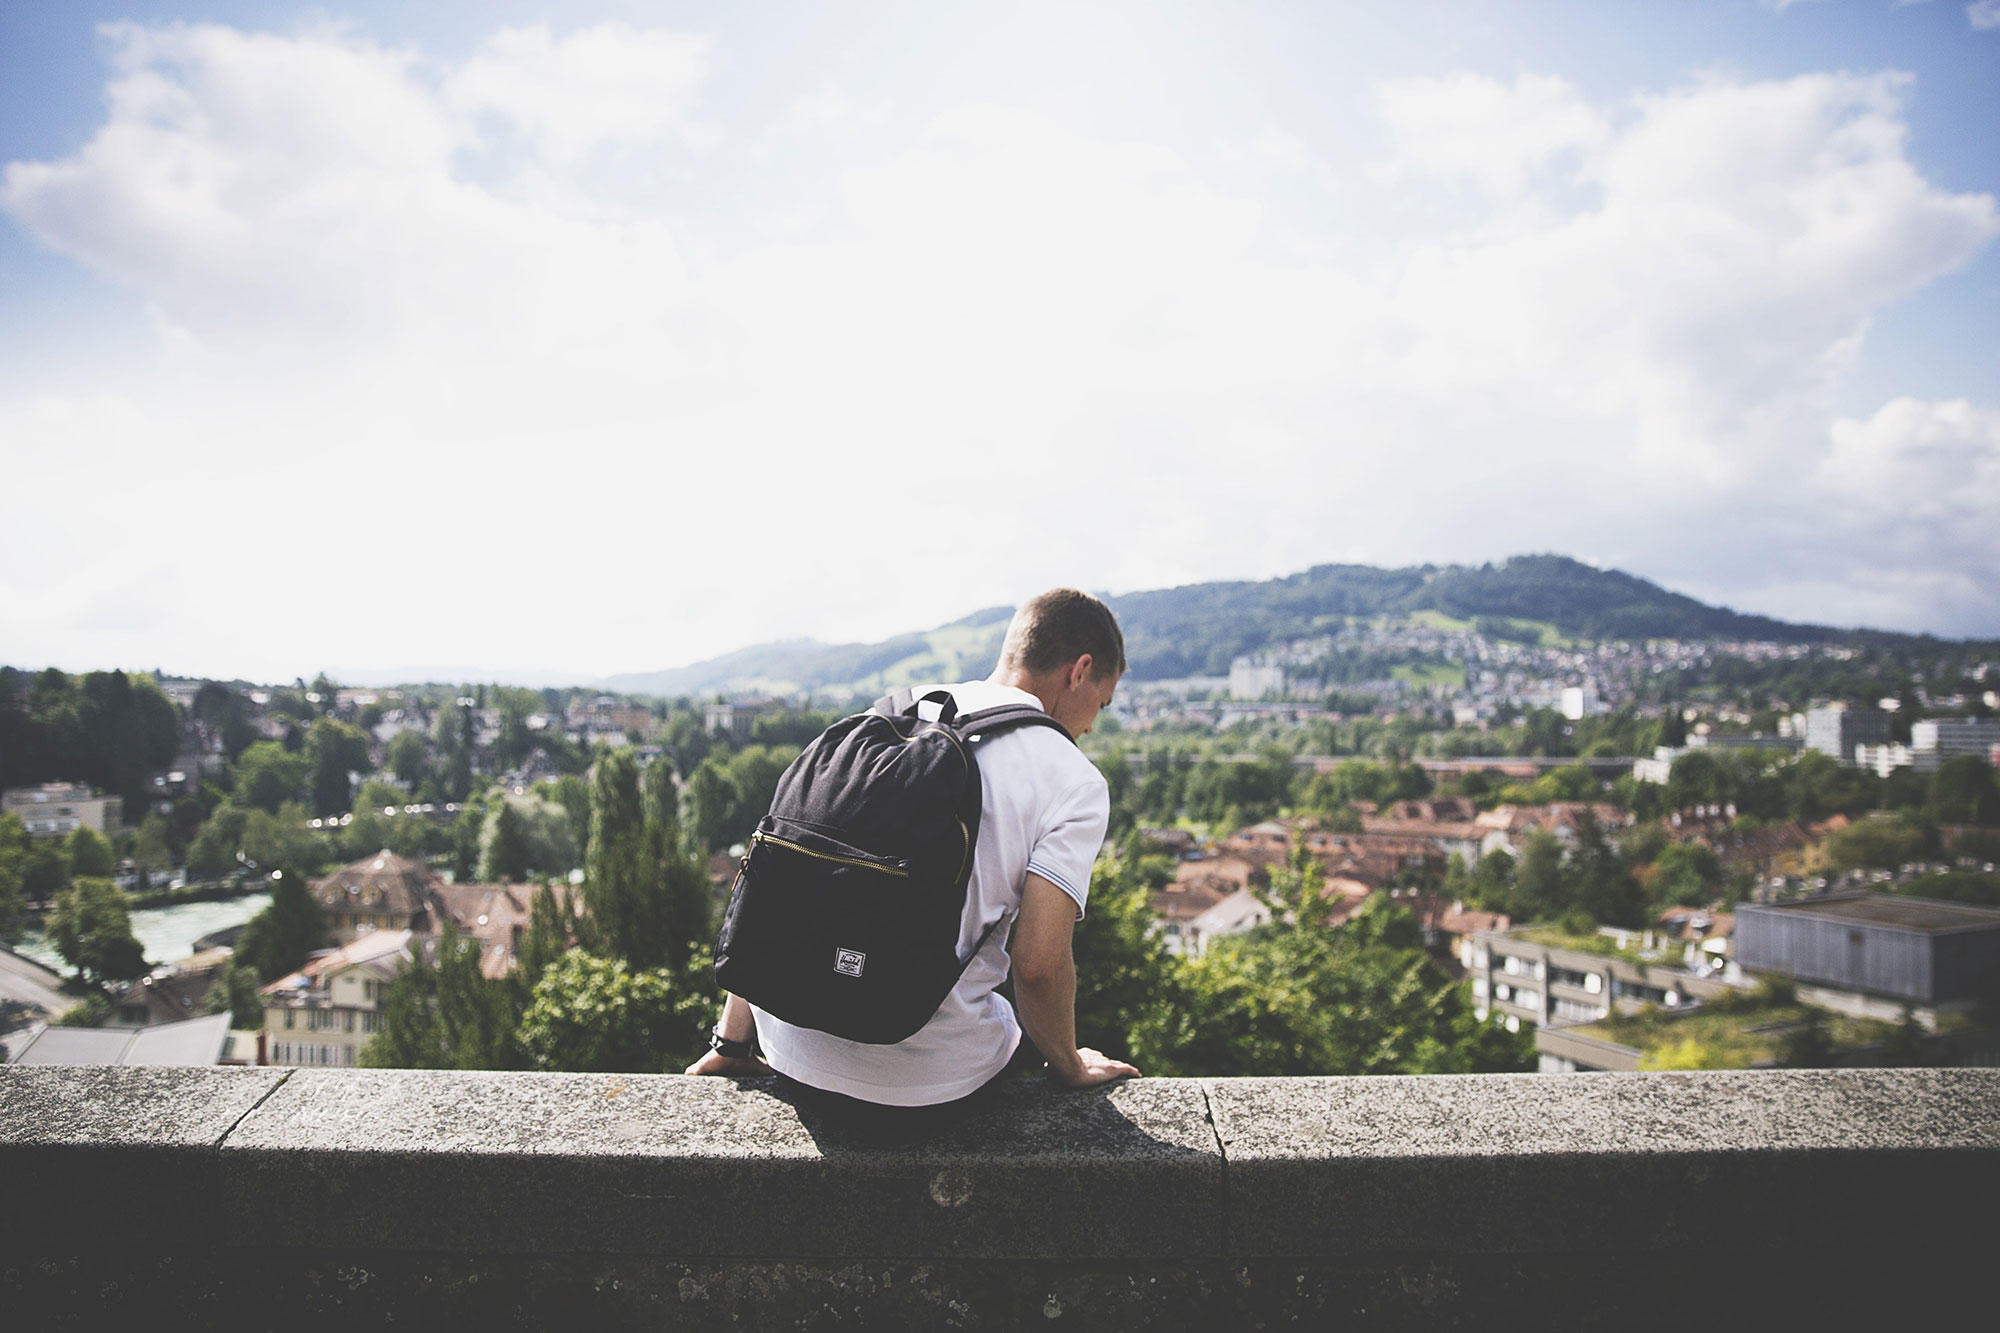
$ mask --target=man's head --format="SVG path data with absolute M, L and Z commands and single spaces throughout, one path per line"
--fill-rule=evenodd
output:
M 1077 738 L 1089 731 L 1100 709 L 1108 705 L 1126 666 L 1122 633 L 1112 612 L 1101 600 L 1075 589 L 1061 588 L 1042 593 L 1018 609 L 1007 632 L 992 679 L 1024 689 L 1038 697 L 1048 712 Z

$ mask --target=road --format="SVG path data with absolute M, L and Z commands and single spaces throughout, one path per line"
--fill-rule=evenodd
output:
M 12 1008 L 5 1002 L 12 1001 L 38 1011 L 33 1017 L 52 1019 L 77 1004 L 76 998 L 60 993 L 60 976 L 46 968 L 5 948 L 0 946 L 0 1007 Z

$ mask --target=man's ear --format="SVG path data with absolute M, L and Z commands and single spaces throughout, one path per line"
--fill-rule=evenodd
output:
M 1069 673 L 1068 687 L 1073 690 L 1077 688 L 1091 676 L 1095 664 L 1090 653 L 1084 653 L 1073 663 Z

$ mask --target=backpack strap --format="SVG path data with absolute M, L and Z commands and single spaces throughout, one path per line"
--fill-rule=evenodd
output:
M 976 739 L 984 740 L 998 734 L 1024 726 L 1046 726 L 1056 730 L 1074 744 L 1075 740 L 1064 726 L 1040 707 L 1029 704 L 1006 704 L 958 716 L 954 728 L 969 741 Z
M 950 725 L 957 716 L 957 702 L 948 690 L 936 689 L 920 697 L 909 687 L 903 687 L 886 694 L 871 705 L 870 712 L 893 719 L 918 716 L 918 704 L 925 702 L 937 703 L 940 707 L 938 722 Z

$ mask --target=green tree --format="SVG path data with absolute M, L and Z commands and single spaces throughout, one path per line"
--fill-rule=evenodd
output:
M 351 820 L 339 835 L 341 855 L 350 861 L 382 847 L 407 858 L 422 859 L 435 843 L 442 844 L 442 839 L 434 837 L 439 827 L 425 815 L 405 813 L 402 808 L 408 801 L 408 794 L 396 787 L 378 780 L 363 781 L 356 796 Z
M 112 980 L 129 980 L 144 976 L 149 969 L 140 945 L 131 932 L 128 898 L 110 879 L 84 876 L 56 895 L 53 910 L 48 920 L 48 933 L 59 954 L 88 982 L 100 984 Z
M 288 801 L 273 814 L 257 808 L 247 812 L 242 825 L 239 850 L 245 863 L 256 869 L 287 866 L 319 868 L 327 862 L 329 847 L 326 838 L 310 830 L 303 808 Z
M 695 841 L 697 849 L 705 854 L 727 846 L 726 832 L 738 795 L 724 765 L 711 756 L 697 767 L 688 780 L 683 797 L 685 823 Z
M 1923 857 L 1926 840 L 1922 830 L 1896 816 L 1877 814 L 1854 822 L 1829 837 L 1826 849 L 1830 864 L 1837 870 L 1868 869 L 1895 870 Z
M 734 795 L 718 847 L 747 841 L 768 810 L 779 779 L 798 751 L 797 747 L 752 744 L 731 756 L 727 764 L 730 787 Z
M 162 875 L 173 867 L 175 856 L 176 830 L 165 816 L 156 811 L 148 815 L 133 838 L 132 856 L 138 868 L 150 876 Z
M 514 1032 L 514 1010 L 508 983 L 486 977 L 480 965 L 480 946 L 475 937 L 461 935 L 448 921 L 431 956 L 416 956 L 387 987 L 382 1000 L 382 1027 L 361 1051 L 360 1064 L 378 1068 L 498 1069 L 522 1067 Z
M 1986 760 L 1974 755 L 1961 755 L 1945 760 L 1931 779 L 1929 807 L 1932 816 L 1938 823 L 1966 825 L 2000 825 L 2000 786 L 1996 786 L 1994 769 Z
M 254 968 L 233 956 L 211 986 L 206 998 L 206 1012 L 211 1014 L 227 1012 L 231 1015 L 231 1027 L 243 1030 L 257 1030 L 263 1026 L 264 1016 L 262 997 L 259 990 L 260 978 Z
M 1322 896 L 1327 880 L 1325 869 L 1301 840 L 1294 846 L 1286 865 L 1273 871 L 1265 898 L 1279 916 L 1298 922 L 1305 922 L 1323 919 Z
M 479 870 L 479 878 L 484 882 L 525 881 L 531 872 L 531 851 L 525 820 L 513 800 L 502 797 L 495 801 L 487 818 L 487 831 L 484 837 Z
M 313 723 L 305 747 L 313 814 L 322 817 L 344 814 L 353 807 L 354 783 L 351 774 L 366 774 L 370 769 L 368 739 L 359 729 L 323 716 Z
M 535 736 L 527 724 L 530 717 L 540 711 L 542 704 L 541 695 L 531 690 L 503 686 L 495 688 L 491 702 L 499 716 L 499 735 L 495 749 L 495 762 L 501 772 L 510 769 L 525 759 L 535 745 Z
M 21 939 L 25 926 L 26 898 L 23 887 L 24 873 L 29 851 L 29 839 L 23 823 L 17 815 L 0 815 L 0 942 L 13 943 Z
M 110 843 L 101 835 L 86 825 L 78 824 L 66 841 L 66 852 L 72 876 L 108 878 L 115 874 L 116 862 Z
M 296 870 L 280 869 L 270 873 L 271 902 L 248 922 L 238 941 L 232 962 L 252 972 L 262 982 L 267 983 L 301 968 L 311 952 L 327 946 L 329 936 L 322 909 L 312 896 L 306 878 Z
M 1601 923 L 1636 927 L 1644 923 L 1646 903 L 1642 888 L 1619 857 L 1601 825 L 1587 810 L 1576 820 L 1574 845 L 1564 868 L 1567 883 L 1566 902 L 1581 908 Z
M 55 1021 L 58 1026 L 71 1027 L 101 1027 L 113 1016 L 114 1010 L 109 998 L 101 991 L 90 991 L 78 1004 L 63 1012 Z
M 308 773 L 309 761 L 306 756 L 288 751 L 279 742 L 263 741 L 250 746 L 239 759 L 234 770 L 235 785 L 231 802 L 242 808 L 257 808 L 275 814 L 285 803 L 299 800 Z
M 218 877 L 238 867 L 237 854 L 242 848 L 247 816 L 232 800 L 217 806 L 190 845 L 186 863 L 190 875 Z
M 63 842 L 55 838 L 43 837 L 30 840 L 21 864 L 22 891 L 32 902 L 49 902 L 70 882 L 71 873 Z
M 621 960 L 600 957 L 577 948 L 562 956 L 537 982 L 520 1024 L 519 1038 L 532 1066 L 538 1069 L 602 1072 L 665 1072 L 680 1069 L 701 1051 L 714 1013 L 714 997 L 688 986 L 686 978 L 667 968 L 635 970 Z
M 644 865 L 652 880 L 646 900 L 644 935 L 652 937 L 641 947 L 656 958 L 634 959 L 635 963 L 653 961 L 682 972 L 697 953 L 714 939 L 714 902 L 703 859 L 686 845 L 679 823 L 679 796 L 670 766 L 658 761 L 646 769 L 642 782 L 645 813 Z
M 1649 884 L 1652 901 L 1659 906 L 1700 906 L 1712 902 L 1717 896 L 1724 881 L 1724 868 L 1714 850 L 1700 844 L 1676 843 L 1664 847 L 1655 863 Z
M 484 834 L 487 818 L 487 802 L 482 798 L 465 803 L 458 812 L 450 829 L 453 879 L 458 882 L 471 882 L 477 879 L 483 852 Z M 505 799 L 495 792 L 493 800 Z
M 427 771 L 429 747 L 422 733 L 414 729 L 398 731 L 388 742 L 385 757 L 386 766 L 395 779 L 411 792 L 417 791 Z
M 699 902 L 701 869 L 680 848 L 677 821 L 672 822 L 675 797 L 669 780 L 660 777 L 649 796 L 641 791 L 636 762 L 630 750 L 616 750 L 599 759 L 592 783 L 592 823 L 583 890 L 592 949 L 605 956 L 622 959 L 638 970 L 685 965 L 697 928 L 705 933 L 705 902 Z
M 1533 829 L 1523 838 L 1514 874 L 1514 892 L 1511 899 L 1514 916 L 1522 920 L 1554 919 L 1568 908 L 1568 896 L 1564 882 L 1563 847 L 1559 838 L 1545 830 Z
M 517 956 L 518 965 L 514 975 L 523 994 L 523 1008 L 526 993 L 531 992 L 546 970 L 572 946 L 571 930 L 575 921 L 557 901 L 555 891 L 545 884 L 535 890 L 531 901 L 529 930 L 524 935 Z
M 1078 1040 L 1116 1059 L 1135 1060 L 1135 1037 L 1152 1013 L 1181 1007 L 1181 966 L 1152 928 L 1154 921 L 1135 859 L 1104 859 L 1094 868 L 1086 915 L 1077 924 L 1073 940 L 1077 980 L 1075 1007 Z
M 1150 1072 L 1193 1076 L 1370 1074 L 1430 1072 L 1477 1072 L 1527 1068 L 1530 1056 L 1522 1040 L 1473 1018 L 1467 988 L 1446 976 L 1421 948 L 1421 928 L 1408 911 L 1377 894 L 1341 928 L 1277 926 L 1221 939 L 1185 967 L 1186 988 L 1176 1008 L 1149 1011 L 1135 1036 L 1135 1060 Z

